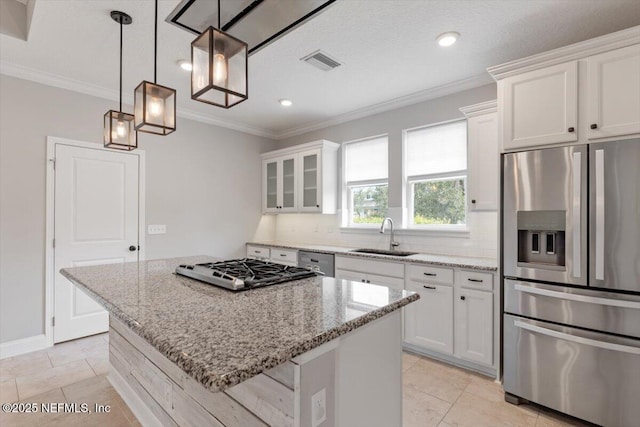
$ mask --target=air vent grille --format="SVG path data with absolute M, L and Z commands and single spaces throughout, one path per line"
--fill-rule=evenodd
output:
M 327 54 L 319 50 L 318 50 L 300 59 L 311 65 L 324 71 L 329 71 L 343 64 L 332 58 Z

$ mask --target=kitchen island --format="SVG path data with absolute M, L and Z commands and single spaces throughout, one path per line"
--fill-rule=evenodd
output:
M 419 298 L 417 294 L 364 283 L 321 277 L 314 277 L 241 292 L 233 292 L 173 274 L 178 265 L 214 261 L 209 257 L 191 257 L 65 269 L 60 272 L 106 308 L 110 314 L 110 380 L 144 425 L 227 426 L 400 426 L 402 417 L 401 349 L 402 339 L 400 308 Z

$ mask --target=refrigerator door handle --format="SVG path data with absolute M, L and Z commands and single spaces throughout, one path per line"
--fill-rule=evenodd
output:
M 581 153 L 579 152 L 573 152 L 573 183 L 572 206 L 572 219 L 573 233 L 572 237 L 573 247 L 573 254 L 572 258 L 573 262 L 573 278 L 580 278 L 582 269 L 581 260 L 582 257 L 581 242 L 581 178 L 582 174 Z
M 640 348 L 591 339 L 561 332 L 531 324 L 518 320 L 513 322 L 516 327 L 540 334 L 567 341 L 599 348 L 621 352 L 640 355 Z
M 516 284 L 514 290 L 526 293 L 573 301 L 587 303 L 609 306 L 634 309 L 640 310 L 640 302 L 614 299 L 575 294 L 564 292 L 532 287 Z
M 604 149 L 597 149 L 595 152 L 595 280 L 604 280 L 604 241 L 605 217 L 604 160 Z

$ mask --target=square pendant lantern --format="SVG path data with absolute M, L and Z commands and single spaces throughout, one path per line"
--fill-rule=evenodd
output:
M 137 131 L 162 135 L 170 134 L 176 130 L 176 125 L 175 121 L 176 113 L 176 90 L 146 81 L 142 81 L 135 90 L 134 99 L 135 128 Z
M 209 28 L 193 41 L 191 45 L 192 63 L 193 64 L 191 86 L 192 99 L 218 106 L 225 108 L 229 108 L 247 99 L 248 95 L 247 75 L 248 71 L 248 51 L 246 43 L 213 27 Z
M 104 147 L 109 148 L 130 151 L 137 148 L 137 133 L 134 128 L 134 115 L 113 110 L 109 110 L 104 116 Z

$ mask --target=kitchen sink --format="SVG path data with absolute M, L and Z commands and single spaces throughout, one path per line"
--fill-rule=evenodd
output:
M 361 253 L 374 254 L 387 255 L 404 257 L 417 254 L 416 252 L 412 252 L 395 250 L 392 251 L 390 250 L 372 249 L 366 248 L 359 249 L 354 249 L 349 252 Z

